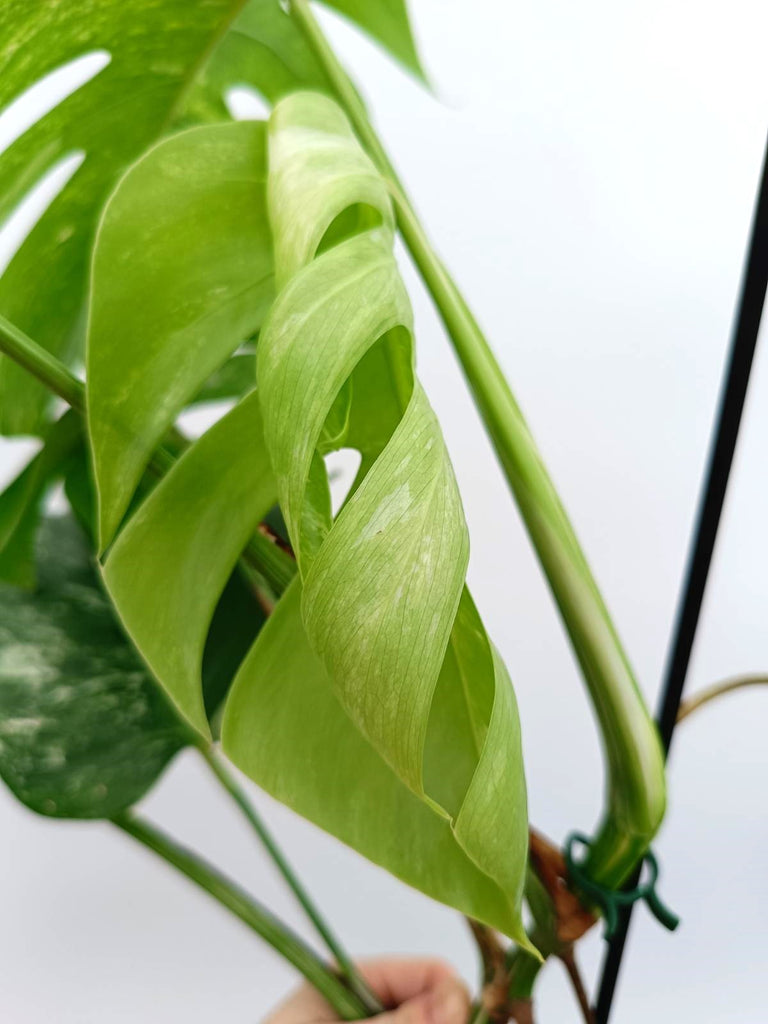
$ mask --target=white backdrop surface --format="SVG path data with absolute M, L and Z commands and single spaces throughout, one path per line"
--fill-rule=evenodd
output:
M 361 86 L 430 231 L 485 326 L 552 470 L 651 702 L 658 690 L 729 332 L 768 120 L 768 8 L 756 0 L 627 0 L 623 3 L 553 0 L 412 0 L 414 19 L 437 97 L 421 90 L 338 17 L 322 18 Z M 28 814 L 3 789 L 0 793 L 0 1020 L 9 1024 L 198 1024 L 215 1021 L 257 1022 L 294 982 L 291 972 L 218 907 L 105 825 L 55 823 Z M 710 1024 L 759 1024 L 768 1019 L 765 1003 L 768 745 L 765 741 L 768 692 L 736 695 L 680 728 L 670 769 L 670 816 L 657 845 L 663 865 L 663 895 L 684 920 L 675 936 L 662 931 L 642 909 L 636 914 L 616 1004 L 616 1024 L 702 1020 Z M 429 300 L 403 257 L 417 316 L 419 371 L 443 425 L 463 493 L 472 539 L 470 580 L 482 613 L 509 666 L 521 708 L 532 821 L 554 837 L 593 826 L 601 804 L 601 766 L 594 728 L 574 663 L 528 543 Z M 768 481 L 768 334 L 764 331 L 690 677 L 690 690 L 730 674 L 768 669 Z M 256 791 L 255 800 L 350 948 L 362 956 L 394 951 L 442 955 L 473 980 L 475 957 L 459 916 L 414 893 Z M 145 803 L 144 811 L 228 869 L 308 936 L 307 929 L 249 834 L 189 753 L 179 758 Z M 561 972 L 552 964 L 541 979 L 539 1021 L 567 1024 L 578 1019 Z M 0 476 L 8 479 L 31 444 L 1 442 Z M 585 942 L 581 961 L 591 981 L 602 945 L 596 936 Z M 17 219 L 0 233 L 0 259 L 8 256 L 24 227 Z

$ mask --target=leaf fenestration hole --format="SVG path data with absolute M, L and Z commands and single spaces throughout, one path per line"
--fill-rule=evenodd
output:
M 25 468 L 42 448 L 42 442 L 40 438 L 21 436 L 15 437 L 0 437 L 0 492 L 4 490 Z
M 110 52 L 103 50 L 97 50 L 82 55 L 62 65 L 45 75 L 11 101 L 0 113 L 0 154 L 6 150 L 31 127 L 103 70 L 111 61 Z
M 375 342 L 358 363 L 342 389 L 330 412 L 321 438 L 318 442 L 318 450 L 323 456 L 330 489 L 331 509 L 334 518 L 363 481 L 373 464 L 386 447 L 401 418 L 413 388 L 413 374 L 410 359 L 410 334 L 405 328 L 397 327 L 387 332 Z M 335 480 L 332 473 L 343 467 L 343 480 Z M 323 436 L 327 442 L 330 437 L 337 437 L 338 443 L 322 443 Z M 344 453 L 337 462 L 336 454 Z M 354 473 L 347 475 L 354 465 Z
M 331 495 L 331 510 L 334 517 L 338 514 L 354 482 L 361 464 L 361 454 L 357 449 L 345 447 L 330 453 L 325 457 L 325 464 L 328 475 Z
M 0 227 L 0 275 L 7 267 L 43 215 L 67 184 L 84 161 L 86 154 L 82 151 L 76 151 L 65 156 L 50 168 L 27 193 Z
M 270 113 L 270 107 L 262 95 L 250 86 L 240 85 L 229 88 L 224 94 L 224 102 L 231 116 L 237 121 L 250 120 L 268 120 Z

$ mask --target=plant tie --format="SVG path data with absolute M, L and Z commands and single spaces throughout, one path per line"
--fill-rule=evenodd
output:
M 656 856 L 648 849 L 640 864 L 647 867 L 647 880 L 639 881 L 636 887 L 628 890 L 609 889 L 589 877 L 584 871 L 585 857 L 577 860 L 574 854 L 574 847 L 579 845 L 588 850 L 592 841 L 582 833 L 574 832 L 568 836 L 565 846 L 565 858 L 569 877 L 587 900 L 600 908 L 605 922 L 604 938 L 609 941 L 618 927 L 620 909 L 642 900 L 662 926 L 671 931 L 676 930 L 680 919 L 661 900 L 656 891 L 659 870 Z

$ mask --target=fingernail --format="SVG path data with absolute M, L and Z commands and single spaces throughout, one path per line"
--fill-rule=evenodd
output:
M 430 995 L 428 1009 L 430 1024 L 465 1024 L 467 1005 L 467 999 L 461 986 L 455 979 L 444 979 Z

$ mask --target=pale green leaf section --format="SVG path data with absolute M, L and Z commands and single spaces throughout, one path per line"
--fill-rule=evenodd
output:
M 369 235 L 356 236 L 312 263 L 306 272 L 295 279 L 277 299 L 257 350 L 257 377 L 261 386 L 266 438 L 275 471 L 282 485 L 281 505 L 299 560 L 310 560 L 322 538 L 322 531 L 304 531 L 299 527 L 305 512 L 305 498 L 316 449 L 324 424 L 338 394 L 362 357 L 386 332 L 410 321 L 410 307 L 387 242 Z
M 136 511 L 114 545 L 103 569 L 105 583 L 125 626 L 134 643 L 183 716 L 203 735 L 210 735 L 201 679 L 204 648 L 215 606 L 250 535 L 275 500 L 276 486 L 264 445 L 257 393 L 253 391 L 203 435 L 181 458 Z
M 432 699 L 461 594 L 468 558 L 468 539 L 459 496 L 436 419 L 418 383 L 397 430 L 332 528 L 304 580 L 305 624 L 310 637 L 336 683 L 343 706 L 414 791 L 421 794 L 425 740 Z
M 306 640 L 300 613 L 301 591 L 298 581 L 287 590 L 240 671 L 227 703 L 221 742 L 229 756 L 267 792 L 411 886 L 511 935 L 517 927 L 517 919 L 500 888 L 466 856 L 452 834 L 450 823 L 411 793 L 360 734 L 339 705 L 323 667 Z
M 335 218 L 349 208 L 364 204 L 369 208 L 368 221 L 373 227 L 377 221 L 383 225 L 386 236 L 383 240 L 382 259 L 387 260 L 394 231 L 394 217 L 385 183 L 356 140 L 342 111 L 333 102 L 319 102 L 317 94 L 303 92 L 276 106 L 269 122 L 269 209 L 274 231 L 275 271 L 277 288 L 281 289 L 300 268 L 310 262 Z M 309 181 L 313 183 L 313 189 L 306 188 Z
M 23 803 L 39 813 L 56 817 L 103 818 L 112 816 L 140 799 L 177 751 L 193 740 L 193 734 L 179 719 L 120 630 L 94 567 L 91 552 L 79 528 L 70 519 L 47 519 L 40 530 L 37 549 L 39 583 L 33 595 L 0 584 L 0 776 Z
M 265 136 L 263 123 L 247 122 L 190 129 L 158 145 L 129 170 L 112 195 L 99 228 L 94 256 L 87 351 L 88 423 L 98 496 L 101 549 L 113 538 L 151 454 L 180 410 L 227 357 L 258 329 L 273 294 L 272 249 L 265 204 Z
M 0 110 L 51 71 L 93 51 L 105 51 L 111 56 L 108 66 L 33 125 L 0 155 L 0 217 L 5 217 L 46 172 L 71 152 L 85 152 L 85 161 L 42 216 L 0 279 L 0 311 L 37 341 L 67 360 L 78 348 L 90 252 L 99 211 L 121 172 L 169 129 L 201 65 L 243 6 L 243 0 L 209 0 L 192 8 L 186 0 L 133 0 L 129 4 L 106 0 L 41 2 L 37 0 L 14 0 L 0 4 Z M 38 430 L 48 395 L 29 375 L 5 359 L 0 360 L 0 433 L 29 433 Z
M 498 884 L 507 901 L 505 931 L 525 943 L 519 911 L 526 864 L 527 811 L 517 712 L 508 677 L 491 646 L 464 585 L 469 544 L 459 494 L 439 427 L 413 369 L 412 313 L 393 255 L 393 221 L 386 190 L 339 109 L 323 95 L 303 93 L 285 99 L 275 108 L 270 125 L 269 211 L 275 240 L 277 278 L 283 284 L 258 342 L 257 375 L 266 443 L 277 480 L 281 505 L 303 580 L 302 617 L 309 644 L 322 663 L 340 706 L 419 803 L 419 817 L 410 827 L 449 828 L 461 856 Z M 250 732 L 243 728 L 245 694 L 260 687 L 271 649 L 263 638 L 242 670 L 225 718 L 224 734 L 230 756 L 263 785 L 265 768 L 252 754 L 275 724 L 269 717 L 259 726 L 249 714 Z M 327 477 L 319 454 L 333 437 L 338 446 L 358 447 L 363 456 L 361 470 L 340 516 L 332 523 L 327 504 Z M 292 805 L 314 806 L 306 787 L 339 785 L 335 772 L 355 774 L 355 766 L 332 755 L 308 772 L 299 757 L 283 765 L 282 791 L 293 793 Z M 438 897 L 462 907 L 455 878 Z M 378 832 L 379 809 L 373 801 L 367 807 L 367 829 Z M 402 877 L 402 870 L 387 848 L 376 858 Z M 342 837 L 370 856 L 360 836 L 346 832 Z M 337 823 L 320 820 L 322 808 L 312 818 L 339 834 Z M 418 837 L 428 846 L 439 833 Z

